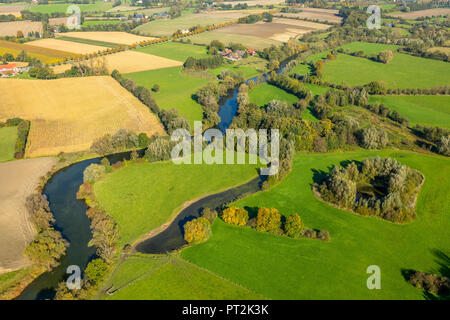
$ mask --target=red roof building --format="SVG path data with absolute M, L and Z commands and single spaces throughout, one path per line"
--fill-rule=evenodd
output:
M 8 76 L 16 74 L 18 71 L 17 67 L 15 63 L 9 63 L 11 64 L 0 65 L 0 74 L 3 76 Z

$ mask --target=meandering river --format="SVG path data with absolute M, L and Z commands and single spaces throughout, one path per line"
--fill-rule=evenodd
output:
M 82 271 L 95 255 L 95 248 L 87 246 L 92 237 L 89 220 L 86 214 L 86 206 L 84 202 L 76 199 L 76 194 L 83 181 L 83 173 L 86 167 L 93 163 L 100 163 L 102 157 L 85 160 L 70 166 L 56 173 L 46 185 L 43 192 L 47 197 L 50 204 L 50 208 L 55 218 L 55 229 L 59 230 L 70 245 L 59 266 L 35 279 L 22 293 L 17 299 L 22 300 L 53 299 L 58 285 L 67 276 L 66 272 L 68 265 L 78 265 Z M 184 223 L 199 216 L 202 208 L 207 207 L 216 208 L 242 197 L 257 192 L 260 188 L 261 179 L 258 177 L 242 185 L 216 194 L 210 195 L 195 202 L 183 209 L 167 228 L 160 233 L 138 244 L 135 250 L 145 253 L 164 253 L 179 248 L 185 244 L 182 231 Z M 225 131 L 230 125 L 237 112 L 238 106 L 236 101 L 239 85 L 228 94 L 220 100 L 220 109 L 218 113 L 221 120 L 218 126 L 221 131 Z M 114 154 L 107 157 L 112 164 L 129 158 L 129 153 Z M 286 62 L 281 64 L 278 74 L 282 72 Z M 267 75 L 263 75 L 263 81 L 267 80 Z M 257 76 L 245 82 L 252 80 L 257 81 Z

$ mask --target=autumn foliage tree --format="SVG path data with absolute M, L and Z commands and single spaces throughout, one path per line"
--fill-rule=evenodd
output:
M 297 213 L 296 213 L 287 217 L 284 226 L 284 230 L 287 236 L 294 238 L 300 238 L 304 227 L 303 221 Z
M 279 212 L 276 208 L 270 208 L 260 207 L 258 211 L 257 218 L 257 222 L 256 229 L 260 231 L 275 232 L 277 232 L 281 227 L 281 215 Z
M 232 224 L 240 226 L 246 225 L 249 218 L 247 210 L 241 208 L 235 207 L 229 207 L 223 211 L 222 216 L 223 221 L 229 224 Z
M 211 233 L 211 225 L 208 219 L 201 217 L 190 221 L 188 221 L 184 226 L 184 239 L 190 244 L 194 243 L 198 243 L 208 239 Z

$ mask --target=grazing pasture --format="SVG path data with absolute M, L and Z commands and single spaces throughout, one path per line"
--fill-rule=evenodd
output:
M 436 8 L 434 9 L 429 9 L 416 11 L 401 13 L 389 13 L 390 16 L 402 18 L 407 19 L 416 19 L 420 17 L 428 17 L 444 15 L 449 15 L 450 13 L 450 8 Z
M 0 162 L 12 160 L 14 159 L 15 145 L 17 138 L 17 127 L 2 127 L 4 128 L 0 128 Z
M 257 86 L 253 89 L 249 91 L 250 102 L 255 103 L 259 106 L 263 106 L 267 104 L 272 100 L 277 100 L 284 101 L 289 104 L 294 104 L 299 100 L 296 96 L 289 93 L 277 87 L 267 83 L 262 84 Z
M 180 253 L 183 258 L 271 299 L 362 299 L 425 299 L 423 293 L 406 282 L 402 272 L 409 269 L 437 272 L 447 265 L 450 245 L 448 213 L 450 209 L 448 198 L 449 180 L 442 178 L 450 175 L 450 161 L 443 156 L 417 154 L 412 152 L 384 151 L 368 152 L 358 152 L 315 154 L 299 153 L 295 158 L 292 172 L 277 186 L 267 191 L 258 193 L 237 202 L 238 207 L 247 207 L 253 211 L 260 206 L 277 208 L 285 216 L 298 212 L 307 227 L 330 231 L 331 242 L 308 239 L 297 240 L 261 232 L 249 228 L 232 226 L 218 220 L 213 224 L 212 236 L 207 242 L 185 249 Z M 425 175 L 425 182 L 418 196 L 416 209 L 418 216 L 413 223 L 400 225 L 374 218 L 361 216 L 334 208 L 319 200 L 312 194 L 311 185 L 318 176 L 344 161 L 364 159 L 377 156 L 395 158 L 402 163 L 420 171 Z M 367 277 L 366 268 L 374 264 L 381 268 L 381 290 L 368 290 L 366 284 Z
M 113 290 L 119 289 L 111 295 L 104 294 L 100 299 L 113 300 L 132 299 L 139 300 L 148 299 L 152 300 L 167 299 L 203 299 L 207 300 L 214 299 L 264 299 L 264 297 L 236 284 L 231 282 L 180 258 L 179 256 L 173 255 L 169 256 L 151 257 L 132 256 L 120 265 L 118 270 L 110 282 Z
M 16 56 L 22 51 L 25 51 L 30 57 L 35 58 L 39 60 L 43 63 L 50 64 L 55 63 L 61 61 L 65 58 L 71 58 L 75 56 L 74 54 L 62 51 L 45 48 L 35 46 L 31 46 L 28 44 L 24 44 L 16 43 L 8 41 L 0 40 L 0 56 L 6 53 L 10 53 Z
M 39 182 L 39 178 L 48 172 L 57 161 L 57 158 L 37 158 L 0 163 L 0 176 L 2 179 L 0 186 L 0 216 L 0 274 L 22 268 L 30 264 L 22 254 L 27 244 L 32 240 L 35 233 L 34 227 L 29 219 L 25 205 L 25 201 L 28 196 L 33 193 Z
M 165 162 L 139 163 L 120 168 L 109 174 L 103 179 L 94 184 L 94 192 L 99 205 L 111 216 L 117 221 L 120 233 L 120 244 L 132 243 L 140 237 L 169 221 L 185 206 L 197 198 L 222 191 L 245 182 L 256 176 L 256 165 L 243 164 L 241 165 L 175 164 L 170 161 Z
M 331 9 L 309 8 L 301 8 L 301 12 L 295 13 L 278 13 L 274 15 L 279 16 L 291 18 L 307 19 L 333 23 L 342 23 L 342 17 L 338 16 L 339 11 Z
M 17 36 L 18 32 L 22 32 L 23 36 L 27 37 L 29 33 L 33 32 L 34 33 L 38 32 L 41 36 L 43 32 L 43 27 L 42 22 L 24 21 L 12 21 L 10 22 L 0 22 L 0 37 L 11 36 Z
M 98 76 L 100 77 L 68 78 L 52 80 L 44 80 L 0 79 L 0 93 L 2 100 L 0 107 L 0 121 L 15 117 L 31 120 L 31 127 L 28 138 L 26 150 L 26 156 L 31 157 L 36 156 L 55 155 L 61 152 L 73 152 L 89 149 L 94 140 L 108 133 L 112 134 L 122 128 L 138 132 L 145 132 L 148 136 L 165 134 L 162 126 L 157 117 L 135 97 L 109 76 Z
M 135 80 L 137 84 L 150 89 L 157 83 L 160 87 L 160 91 L 153 96 L 160 108 L 165 109 L 176 108 L 180 114 L 190 121 L 192 126 L 194 120 L 201 121 L 203 117 L 203 113 L 201 105 L 194 101 L 191 96 L 201 87 L 207 84 L 212 79 L 208 79 L 197 77 L 192 77 L 184 74 L 182 66 L 164 69 L 147 71 L 128 74 L 125 77 Z
M 56 34 L 56 36 L 64 36 L 74 38 L 84 39 L 88 40 L 104 42 L 114 43 L 118 44 L 129 45 L 140 42 L 154 39 L 156 38 L 150 37 L 146 37 L 135 35 L 130 33 L 110 31 L 106 32 L 98 31 L 94 31 L 90 32 L 69 32 Z
M 153 44 L 150 46 L 135 49 L 136 51 L 154 55 L 171 59 L 183 62 L 190 56 L 198 58 L 207 56 L 207 51 L 205 46 L 201 46 L 184 43 L 176 42 L 165 42 L 163 43 Z
M 33 41 L 28 43 L 29 46 L 39 47 L 49 49 L 63 51 L 72 53 L 77 54 L 87 54 L 96 53 L 105 50 L 105 48 L 101 46 L 94 45 L 75 42 L 56 39 L 50 38 L 39 40 Z
M 398 111 L 401 115 L 406 117 L 410 121 L 410 125 L 420 124 L 430 126 L 436 126 L 448 128 L 450 129 L 450 96 L 446 95 L 436 96 L 429 95 L 417 96 L 403 96 L 387 95 L 385 96 L 371 96 L 369 102 L 372 103 L 377 101 L 386 105 L 392 110 Z
M 450 64 L 441 61 L 422 58 L 400 53 L 395 53 L 392 61 L 388 64 L 372 61 L 368 59 L 339 54 L 337 58 L 324 64 L 323 69 L 323 80 L 329 82 L 338 84 L 345 83 L 351 85 L 361 85 L 366 84 L 372 81 L 384 81 L 390 88 L 428 88 L 443 85 L 448 85 L 450 82 Z

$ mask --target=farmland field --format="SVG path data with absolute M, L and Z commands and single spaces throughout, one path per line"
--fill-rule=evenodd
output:
M 136 164 L 121 168 L 109 174 L 105 178 L 94 184 L 94 192 L 101 207 L 117 221 L 121 235 L 120 244 L 133 243 L 139 237 L 169 221 L 187 202 L 199 197 L 218 192 L 243 183 L 256 175 L 256 165 L 197 165 L 182 164 L 178 165 L 169 161 L 163 162 Z M 206 182 L 204 177 L 214 177 Z M 170 189 L 170 194 L 164 191 Z
M 0 274 L 6 272 L 16 270 L 29 265 L 29 261 L 22 254 L 27 244 L 33 237 L 35 233 L 34 228 L 29 220 L 28 212 L 25 207 L 25 199 L 34 191 L 38 184 L 40 177 L 48 172 L 57 161 L 57 158 L 40 158 L 36 159 L 30 159 L 13 161 L 4 163 L 0 163 L 0 175 L 2 179 L 0 186 L 0 201 L 2 204 L 0 207 L 0 244 Z
M 88 44 L 80 43 L 69 41 L 48 38 L 40 40 L 33 41 L 28 43 L 29 46 L 39 47 L 43 48 L 56 50 L 68 52 L 76 54 L 89 54 L 94 53 L 105 50 L 105 47 Z
M 150 136 L 164 134 L 163 127 L 155 115 L 151 114 L 147 107 L 110 77 L 102 76 L 101 77 L 71 78 L 44 81 L 40 80 L 0 79 L 0 93 L 3 98 L 0 107 L 0 122 L 15 116 L 32 121 L 27 143 L 26 156 L 56 155 L 60 152 L 71 152 L 89 149 L 94 140 L 108 133 L 112 134 L 122 128 L 146 133 Z
M 376 54 L 380 53 L 381 51 L 390 50 L 395 51 L 400 47 L 396 45 L 382 44 L 375 43 L 359 42 L 353 42 L 339 47 L 337 48 L 341 48 L 350 52 L 354 52 L 363 51 L 364 54 L 370 56 L 370 55 L 375 53 Z
M 297 97 L 275 86 L 271 85 L 267 83 L 262 84 L 257 86 L 253 89 L 249 91 L 250 102 L 255 103 L 259 106 L 264 106 L 272 100 L 279 100 L 284 101 L 290 104 L 294 104 L 298 101 Z
M 303 218 L 305 226 L 330 231 L 331 242 L 305 239 L 296 240 L 260 232 L 248 228 L 231 226 L 218 219 L 213 226 L 213 235 L 209 241 L 183 250 L 180 256 L 223 277 L 272 299 L 376 299 L 424 299 L 423 293 L 412 286 L 403 278 L 402 271 L 408 269 L 436 272 L 445 261 L 449 246 L 448 230 L 450 221 L 447 215 L 450 209 L 447 201 L 449 182 L 441 177 L 450 175 L 450 162 L 442 156 L 422 155 L 409 152 L 378 151 L 374 152 L 349 152 L 345 154 L 298 154 L 295 159 L 292 173 L 276 187 L 268 191 L 259 193 L 237 202 L 237 206 L 253 208 L 262 206 L 277 208 L 286 216 L 296 212 Z M 425 183 L 420 192 L 417 204 L 418 216 L 414 222 L 406 225 L 399 225 L 374 218 L 360 216 L 333 208 L 315 198 L 311 190 L 311 185 L 316 170 L 328 170 L 331 166 L 347 160 L 359 160 L 377 155 L 385 157 L 394 157 L 402 163 L 422 172 L 426 178 Z M 382 290 L 368 290 L 366 286 L 366 267 L 373 264 L 379 265 L 382 273 Z
M 56 4 L 41 4 L 32 6 L 28 9 L 33 12 L 46 13 L 59 12 L 63 12 L 65 13 L 67 9 L 71 4 L 58 3 Z M 75 4 L 80 8 L 81 12 L 85 12 L 106 11 L 112 8 L 113 4 L 112 2 L 96 1 L 95 4 Z
M 104 42 L 100 41 L 92 40 L 77 38 L 70 37 L 64 36 L 59 36 L 55 39 L 60 40 L 62 40 L 72 42 L 91 45 L 95 46 L 99 46 L 109 48 L 118 47 L 121 46 L 117 43 Z
M 415 19 L 421 17 L 428 17 L 444 15 L 449 15 L 450 13 L 450 9 L 448 8 L 437 8 L 435 9 L 431 9 L 401 13 L 389 13 L 390 16 L 403 18 L 406 19 Z
M 102 299 L 112 300 L 131 299 L 141 300 L 142 299 L 182 299 L 186 298 L 186 293 L 190 292 L 189 299 L 196 299 L 264 299 L 264 297 L 233 283 L 182 259 L 178 256 L 173 256 L 151 257 L 131 257 L 121 264 L 118 272 L 112 280 L 113 289 L 120 289 L 112 295 L 103 295 Z
M 104 42 L 115 43 L 120 44 L 129 45 L 143 41 L 151 40 L 156 38 L 149 37 L 145 37 L 132 34 L 130 33 L 109 31 L 111 32 L 92 31 L 94 32 L 69 32 L 57 34 L 57 36 L 60 35 L 75 38 Z
M 438 96 L 432 96 L 428 95 L 424 96 L 371 96 L 369 102 L 372 103 L 376 101 L 384 104 L 390 108 L 390 109 L 398 111 L 403 116 L 409 119 L 411 125 L 420 124 L 430 126 L 436 126 L 448 128 L 450 129 L 450 96 L 446 95 Z
M 334 23 L 340 23 L 343 18 L 338 16 L 339 11 L 337 10 L 328 9 L 310 8 L 302 8 L 300 13 L 278 13 L 274 15 L 278 16 L 282 16 L 290 18 L 295 18 L 315 20 Z
M 2 127 L 4 128 L 0 128 L 0 162 L 12 160 L 14 159 L 15 145 L 15 143 L 17 139 L 17 127 Z
M 384 81 L 390 88 L 428 88 L 443 85 L 450 83 L 450 65 L 445 62 L 417 57 L 405 54 L 395 53 L 392 63 L 386 64 L 372 61 L 367 59 L 341 54 L 334 60 L 324 64 L 323 71 L 323 78 L 325 81 L 339 84 L 344 83 L 351 85 L 359 85 L 366 84 L 372 81 Z
M 241 73 L 245 79 L 249 79 L 259 75 L 266 72 L 267 60 L 254 56 L 250 56 L 229 64 L 225 64 L 220 67 L 208 70 L 208 72 L 216 76 L 217 76 L 224 70 L 229 70 Z
M 0 37 L 9 36 L 16 36 L 20 30 L 24 36 L 28 36 L 29 32 L 38 32 L 41 36 L 43 32 L 43 27 L 42 22 L 22 21 L 14 21 L 10 22 L 0 22 Z
M 279 45 L 281 42 L 271 39 L 267 39 L 260 37 L 247 35 L 218 32 L 220 29 L 212 31 L 208 32 L 205 32 L 195 35 L 188 37 L 193 43 L 198 44 L 202 44 L 207 45 L 213 40 L 219 40 L 227 45 L 230 43 L 241 43 L 250 48 L 258 49 L 263 49 L 272 45 Z
M 83 26 L 90 26 L 102 24 L 116 24 L 122 22 L 119 20 L 85 20 L 82 25 Z
M 76 56 L 74 54 L 62 51 L 45 48 L 35 46 L 31 46 L 28 44 L 21 44 L 8 41 L 0 40 L 0 56 L 6 53 L 10 53 L 16 56 L 23 50 L 31 57 L 39 60 L 43 63 L 52 64 L 61 61 L 65 58 L 68 58 Z
M 183 43 L 175 42 L 163 42 L 165 43 L 154 44 L 149 46 L 135 49 L 136 51 L 154 55 L 163 57 L 183 62 L 185 62 L 188 57 L 207 57 L 207 51 L 205 46 L 201 46 Z
M 192 126 L 194 120 L 200 120 L 203 118 L 201 105 L 194 101 L 191 97 L 199 88 L 203 86 L 211 80 L 207 79 L 192 77 L 183 74 L 182 67 L 174 67 L 163 69 L 139 72 L 135 73 L 127 74 L 126 77 L 135 80 L 137 84 L 145 87 L 151 89 L 155 83 L 160 85 L 160 92 L 154 95 L 154 97 L 160 108 L 165 109 L 176 108 L 180 113 L 180 114 L 190 121 Z
M 163 19 L 152 21 L 137 27 L 135 30 L 153 36 L 168 36 L 180 29 L 184 29 L 199 25 L 203 26 L 222 23 L 234 20 L 246 15 L 256 12 L 261 12 L 261 10 L 247 10 L 245 11 L 238 11 L 230 12 L 230 11 L 192 14 L 188 13 L 174 19 Z

